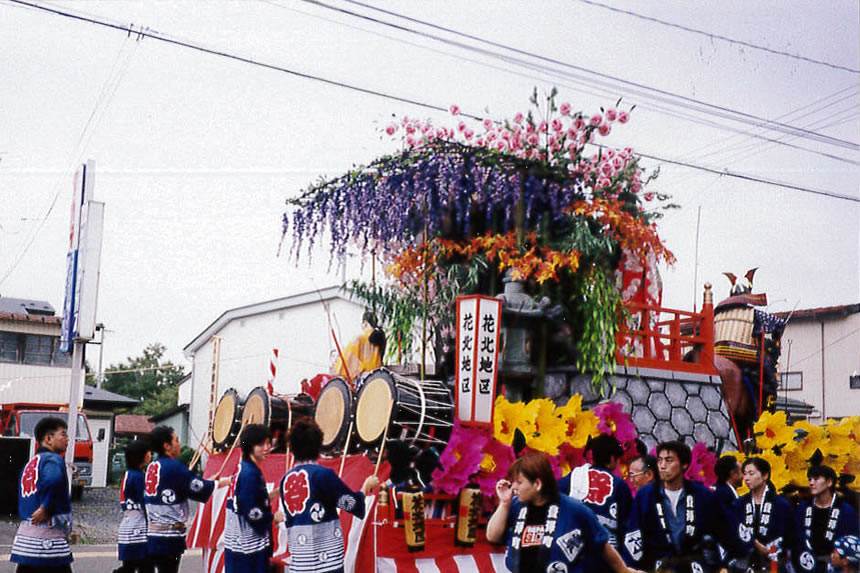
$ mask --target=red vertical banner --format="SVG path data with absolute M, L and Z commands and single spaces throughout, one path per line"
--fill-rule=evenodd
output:
M 456 407 L 457 417 L 463 425 L 482 426 L 493 426 L 493 410 L 497 379 L 501 314 L 501 300 L 479 295 L 457 297 L 457 374 Z

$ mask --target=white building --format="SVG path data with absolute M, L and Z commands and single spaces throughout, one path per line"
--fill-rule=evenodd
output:
M 71 356 L 59 351 L 61 324 L 61 317 L 55 315 L 54 309 L 48 302 L 0 297 L 0 404 L 19 403 L 36 403 L 67 404 L 71 374 Z
M 191 382 L 181 385 L 178 405 L 189 402 L 189 446 L 196 447 L 208 431 L 211 393 L 213 385 L 213 337 L 220 338 L 220 358 L 218 362 L 217 388 L 214 397 L 216 403 L 227 389 L 234 387 L 242 397 L 257 386 L 265 387 L 269 376 L 269 365 L 274 348 L 279 351 L 274 389 L 279 393 L 297 393 L 302 380 L 330 370 L 337 354 L 332 329 L 342 349 L 360 331 L 364 307 L 353 301 L 337 287 L 323 289 L 227 310 L 193 339 L 183 350 L 192 362 Z
M 860 303 L 840 306 L 798 310 L 793 313 L 782 337 L 779 396 L 800 400 L 814 406 L 810 421 L 819 421 L 825 418 L 838 418 L 857 415 L 860 411 Z

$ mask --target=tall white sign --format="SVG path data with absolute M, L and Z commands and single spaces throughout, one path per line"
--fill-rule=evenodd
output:
M 499 344 L 501 312 L 501 300 L 479 295 L 457 297 L 457 383 L 456 414 L 462 425 L 491 426 L 493 422 L 493 411 L 498 369 Z

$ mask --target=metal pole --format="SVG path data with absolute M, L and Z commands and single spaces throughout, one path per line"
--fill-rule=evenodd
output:
M 103 348 L 105 332 L 104 324 L 100 323 L 96 325 L 96 330 L 100 331 L 101 335 L 99 345 L 99 361 L 98 365 L 97 386 L 98 389 L 101 389 L 103 381 Z
M 69 398 L 68 425 L 67 431 L 69 440 L 69 444 L 65 454 L 65 460 L 69 477 L 69 484 L 72 485 L 72 472 L 74 468 L 74 459 L 77 431 L 77 421 L 79 409 L 79 404 L 82 395 L 84 354 L 85 343 L 77 338 L 73 343 L 72 368 Z

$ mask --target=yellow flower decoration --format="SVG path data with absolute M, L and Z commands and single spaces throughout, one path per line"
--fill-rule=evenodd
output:
M 532 400 L 526 404 L 524 418 L 529 424 L 525 433 L 527 446 L 536 450 L 555 456 L 564 438 L 566 426 L 559 415 L 555 412 L 556 408 L 551 400 L 545 398 Z
M 825 431 L 823 427 L 818 425 L 814 425 L 806 421 L 799 421 L 794 423 L 793 427 L 795 431 L 800 430 L 805 432 L 806 436 L 796 438 L 796 455 L 806 463 L 814 454 L 817 449 L 821 448 L 825 437 Z
M 791 475 L 783 460 L 782 456 L 777 455 L 772 451 L 768 450 L 757 455 L 769 462 L 771 468 L 771 474 L 770 479 L 778 491 L 790 483 L 791 479 Z
M 566 405 L 558 408 L 557 410 L 564 425 L 564 440 L 573 447 L 579 448 L 585 446 L 589 437 L 598 435 L 598 430 L 599 418 L 590 410 L 582 411 L 582 396 L 577 394 L 570 397 Z
M 521 402 L 514 403 L 508 402 L 506 398 L 500 395 L 496 398 L 494 409 L 494 437 L 500 442 L 506 445 L 511 445 L 514 438 L 515 430 L 520 428 L 522 432 L 525 425 L 523 419 L 525 404 Z
M 779 411 L 773 414 L 764 411 L 753 427 L 756 437 L 756 445 L 762 450 L 769 450 L 775 447 L 781 447 L 785 450 L 793 449 L 796 445 L 794 438 L 794 429 L 788 425 L 785 411 Z

